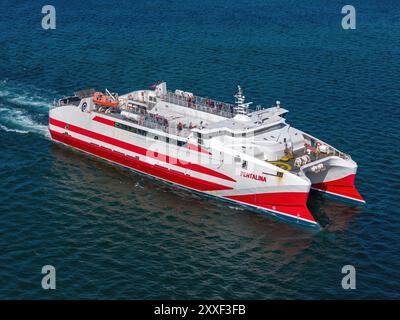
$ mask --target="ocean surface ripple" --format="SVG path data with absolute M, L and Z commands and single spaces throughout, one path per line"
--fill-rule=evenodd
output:
M 164 299 L 229 298 L 233 299 L 400 298 L 399 217 L 400 163 L 397 158 L 400 111 L 400 65 L 398 3 L 394 1 L 352 1 L 358 11 L 357 30 L 346 31 L 341 28 L 341 3 L 334 1 L 230 1 L 226 0 L 184 1 L 120 1 L 113 5 L 106 1 L 54 1 L 57 12 L 57 30 L 43 30 L 40 25 L 42 7 L 35 2 L 0 3 L 3 14 L 0 23 L 0 232 L 0 299 Z M 367 202 L 365 207 L 352 206 L 312 193 L 308 205 L 324 228 L 318 232 L 311 232 L 226 204 L 192 195 L 110 164 L 51 143 L 47 129 L 48 111 L 54 99 L 86 87 L 107 88 L 120 92 L 147 87 L 160 79 L 166 80 L 170 88 L 179 88 L 218 99 L 232 101 L 236 85 L 241 83 L 249 100 L 268 106 L 278 100 L 291 111 L 288 120 L 293 125 L 323 139 L 351 155 L 360 164 L 356 184 Z M 57 268 L 57 290 L 43 290 L 41 268 L 49 263 Z M 341 268 L 349 264 L 355 266 L 357 273 L 357 290 L 343 290 Z

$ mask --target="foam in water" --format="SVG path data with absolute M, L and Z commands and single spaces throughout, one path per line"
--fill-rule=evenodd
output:
M 4 119 L 7 123 L 11 123 L 21 128 L 29 131 L 30 132 L 35 132 L 47 137 L 49 137 L 48 131 L 46 125 L 43 125 L 35 121 L 31 118 L 31 116 L 20 110 L 12 109 L 7 109 L 7 111 L 2 115 L 0 119 Z
M 235 206 L 228 206 L 229 209 L 239 211 L 244 211 L 245 209 L 241 207 Z
M 3 102 L 0 106 L 0 129 L 7 132 L 24 133 L 35 132 L 49 139 L 49 134 L 46 126 L 34 120 L 34 115 L 41 116 L 47 115 L 47 110 L 51 107 L 51 102 L 37 92 L 39 90 L 32 87 L 26 87 L 17 84 L 9 85 L 8 80 L 6 79 L 0 82 L 0 97 Z
M 0 124 L 0 129 L 7 132 L 13 132 L 17 133 L 26 134 L 30 132 L 28 131 L 16 129 L 11 129 L 5 126 Z
M 36 93 L 34 93 L 26 91 L 22 91 L 18 93 L 9 91 L 10 90 L 4 89 L 6 90 L 0 90 L 0 97 L 4 99 L 5 101 L 10 102 L 13 104 L 21 106 L 34 107 L 39 107 L 43 108 L 48 109 L 52 106 L 51 102 L 47 99 L 41 96 Z
M 28 98 L 23 96 L 19 96 L 9 99 L 9 101 L 15 104 L 27 106 L 41 107 L 46 108 L 50 108 L 52 104 L 47 101 L 41 100 L 40 98 L 35 100 L 35 98 L 29 97 Z

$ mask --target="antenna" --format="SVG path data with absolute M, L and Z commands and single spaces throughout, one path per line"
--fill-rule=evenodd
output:
M 248 113 L 249 105 L 253 103 L 251 102 L 245 103 L 245 96 L 243 95 L 243 91 L 240 85 L 238 85 L 238 91 L 236 95 L 234 95 L 235 99 L 236 107 L 235 105 L 234 110 L 236 114 L 240 114 L 247 115 Z
M 105 90 L 108 96 L 109 95 L 115 102 L 116 100 L 116 99 L 110 92 L 107 88 Z

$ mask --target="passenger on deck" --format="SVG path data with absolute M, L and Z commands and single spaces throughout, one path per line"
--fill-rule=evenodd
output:
M 183 126 L 181 122 L 179 122 L 177 126 L 178 131 L 182 131 L 183 130 Z

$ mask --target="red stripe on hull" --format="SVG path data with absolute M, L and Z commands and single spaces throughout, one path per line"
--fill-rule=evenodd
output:
M 330 193 L 352 199 L 362 202 L 366 202 L 364 200 L 357 190 L 355 186 L 355 180 L 356 174 L 352 174 L 345 177 L 337 180 L 320 183 L 312 184 L 312 187 L 321 191 Z
M 105 124 L 109 126 L 113 126 L 114 128 L 115 124 L 115 121 L 114 121 L 107 119 L 97 116 L 96 115 L 93 119 L 93 121 L 95 121 Z
M 188 143 L 187 146 L 188 149 L 191 150 L 201 153 L 202 153 L 206 154 L 211 155 L 211 153 L 204 149 L 198 146 L 191 144 Z
M 174 183 L 199 191 L 205 191 L 228 190 L 232 189 L 231 187 L 218 184 L 207 181 L 186 175 L 185 174 L 156 165 L 152 165 L 137 159 L 98 145 L 93 143 L 89 143 L 73 137 L 67 134 L 63 134 L 53 130 L 49 130 L 53 139 L 78 149 L 127 167 L 165 180 Z
M 229 181 L 235 182 L 237 181 L 230 177 L 208 168 L 200 165 L 188 162 L 180 161 L 179 159 L 171 157 L 170 156 L 151 151 L 141 147 L 133 145 L 123 141 L 107 136 L 70 124 L 51 118 L 50 117 L 49 123 L 53 125 L 64 129 L 68 126 L 67 130 L 92 138 L 123 149 L 142 155 L 153 158 L 166 163 L 180 167 L 200 173 L 212 176 Z
M 245 195 L 230 196 L 226 196 L 226 198 L 252 205 L 283 214 L 289 216 L 293 218 L 300 218 L 308 221 L 312 223 L 316 223 L 316 222 L 306 205 L 308 197 L 308 193 L 304 192 L 282 192 L 280 193 L 268 193 Z
M 206 154 L 211 155 L 211 153 L 204 149 L 198 146 L 189 143 L 185 146 L 190 150 L 195 151 L 197 152 Z M 115 125 L 115 121 L 110 120 L 102 117 L 96 116 L 93 119 L 93 121 L 95 121 L 114 127 Z

